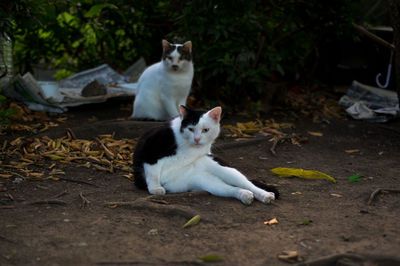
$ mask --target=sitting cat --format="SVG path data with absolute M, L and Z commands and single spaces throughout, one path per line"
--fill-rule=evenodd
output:
M 183 44 L 172 44 L 165 40 L 162 41 L 163 52 L 161 61 L 148 67 L 141 75 L 138 82 L 138 87 L 134 103 L 132 118 L 137 119 L 167 120 L 179 115 L 179 110 L 178 106 L 185 104 L 190 91 L 194 72 L 192 60 L 192 43 L 189 41 Z
M 138 188 L 147 189 L 150 194 L 162 195 L 167 192 L 171 193 L 204 190 L 216 196 L 237 198 L 247 205 L 251 204 L 254 198 L 264 203 L 268 203 L 275 198 L 275 194 L 264 190 L 256 186 L 237 170 L 229 167 L 223 166 L 216 161 L 211 154 L 211 145 L 219 135 L 220 127 L 221 107 L 216 107 L 208 111 L 192 110 L 180 105 L 180 115 L 162 126 L 151 130 L 140 138 L 136 146 L 134 154 L 134 168 L 135 184 Z

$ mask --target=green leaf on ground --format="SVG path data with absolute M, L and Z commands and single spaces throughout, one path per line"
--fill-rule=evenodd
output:
M 349 177 L 349 181 L 355 183 L 359 183 L 363 181 L 362 176 L 361 178 L 360 174 L 357 174 L 353 175 Z
M 205 262 L 216 262 L 223 261 L 222 257 L 218 256 L 220 255 L 211 254 L 209 255 L 205 255 L 207 256 L 200 257 L 201 260 Z
M 201 216 L 199 215 L 197 215 L 195 216 L 188 221 L 183 227 L 184 228 L 189 227 L 187 226 L 192 226 L 198 224 L 200 222 Z
M 312 222 L 312 220 L 306 219 L 308 220 L 304 220 L 299 224 L 304 225 L 310 225 Z

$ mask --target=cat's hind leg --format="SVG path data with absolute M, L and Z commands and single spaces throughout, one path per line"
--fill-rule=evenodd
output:
M 192 187 L 193 186 L 194 190 L 204 190 L 216 196 L 227 197 L 231 197 L 239 199 L 243 204 L 249 205 L 253 202 L 254 198 L 253 193 L 249 190 L 229 185 L 221 180 L 216 176 L 204 173 L 200 176 L 194 179 Z
M 221 166 L 217 162 L 213 161 L 209 165 L 209 170 L 213 174 L 217 176 L 224 182 L 230 185 L 245 189 L 251 191 L 256 199 L 264 203 L 269 203 L 273 200 L 275 200 L 275 196 L 273 192 L 269 192 L 259 188 L 249 181 L 244 175 L 234 168 Z

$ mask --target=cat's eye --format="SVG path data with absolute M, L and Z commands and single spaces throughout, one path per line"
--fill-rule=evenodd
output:
M 204 133 L 207 133 L 209 130 L 209 128 L 205 128 L 201 131 Z
M 172 56 L 168 56 L 167 59 L 172 61 Z
M 194 128 L 191 127 L 187 129 L 189 129 L 189 131 L 194 132 Z

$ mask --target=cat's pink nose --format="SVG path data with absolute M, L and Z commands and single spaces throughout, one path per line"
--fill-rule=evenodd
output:
M 200 140 L 200 138 L 194 138 L 194 141 L 198 144 Z

